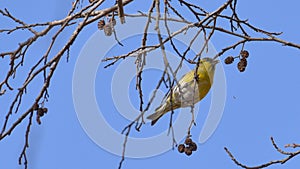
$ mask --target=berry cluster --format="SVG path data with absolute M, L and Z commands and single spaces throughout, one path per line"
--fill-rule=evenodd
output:
M 188 137 L 188 139 L 187 137 L 184 144 L 182 144 L 178 145 L 178 151 L 179 153 L 183 153 L 183 152 L 188 156 L 189 156 L 193 153 L 192 152 L 197 150 L 197 145 L 196 143 L 192 141 L 192 139 Z
M 98 25 L 97 25 L 99 30 L 104 30 L 105 35 L 107 36 L 111 36 L 113 31 L 113 28 L 116 24 L 116 20 L 114 18 L 110 18 L 108 21 L 108 23 L 104 23 L 106 22 L 103 20 L 99 20 Z
M 48 111 L 49 110 L 45 107 L 39 107 L 39 106 L 37 103 L 33 108 L 34 111 L 36 111 L 37 117 L 37 119 L 36 119 L 39 125 L 40 123 L 41 125 L 41 122 L 40 117 L 44 116 L 44 113 L 45 115 Z
M 246 50 L 242 50 L 240 53 L 240 55 L 236 57 L 230 56 L 227 57 L 224 62 L 226 63 L 224 64 L 230 64 L 234 62 L 234 59 L 239 58 L 239 63 L 238 61 L 237 67 L 240 72 L 244 72 L 247 66 L 247 59 L 249 56 L 249 52 Z

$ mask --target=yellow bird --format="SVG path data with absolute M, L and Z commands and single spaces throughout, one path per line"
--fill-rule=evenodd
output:
M 178 108 L 188 107 L 192 106 L 201 100 L 206 96 L 210 89 L 213 83 L 214 73 L 216 64 L 220 62 L 211 58 L 204 58 L 200 60 L 200 63 L 197 70 L 197 78 L 195 78 L 195 70 L 190 71 L 181 78 L 176 86 L 172 88 L 172 92 L 169 93 L 165 98 L 161 105 L 157 109 L 156 107 L 155 113 L 151 114 L 146 118 L 152 120 L 151 125 L 153 125 L 165 114 L 173 109 L 174 110 Z M 170 95 L 172 93 L 172 98 Z

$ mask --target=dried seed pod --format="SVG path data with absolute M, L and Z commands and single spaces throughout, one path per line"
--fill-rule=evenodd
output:
M 47 113 L 48 111 L 49 110 L 45 107 L 41 109 L 44 111 L 42 112 Z
M 193 142 L 191 138 L 190 139 L 189 137 L 185 139 L 185 144 L 188 145 L 189 145 Z
M 192 155 L 192 151 L 190 147 L 185 147 L 184 151 L 187 156 L 188 156 Z
M 247 62 L 245 62 L 241 60 L 240 60 L 237 65 L 238 69 L 240 72 L 244 72 L 246 68 Z
M 40 117 L 42 117 L 44 114 L 43 108 L 38 108 L 37 111 L 37 115 Z
M 193 141 L 190 145 L 190 148 L 192 151 L 196 151 L 197 149 L 197 144 L 194 142 Z
M 106 36 L 111 36 L 112 34 L 112 30 L 113 32 L 111 25 L 110 24 L 106 24 L 105 26 L 104 24 L 103 30 L 104 28 L 104 32 Z
M 240 58 L 240 63 L 241 61 L 246 68 L 247 66 L 247 59 L 246 58 L 242 58 L 241 60 Z
M 103 30 L 103 28 L 105 25 L 105 21 L 103 20 L 99 20 L 98 24 L 98 28 L 99 30 Z
M 229 56 L 225 59 L 224 63 L 225 61 L 225 64 L 229 64 L 233 63 L 234 59 L 234 57 L 233 56 Z
M 185 150 L 185 145 L 184 144 L 180 144 L 178 147 L 178 151 L 179 153 L 183 153 Z
M 248 58 L 249 56 L 249 52 L 246 50 L 242 50 L 240 54 L 242 58 Z

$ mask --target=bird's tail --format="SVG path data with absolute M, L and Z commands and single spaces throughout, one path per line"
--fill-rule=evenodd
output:
M 166 104 L 164 104 L 162 105 L 157 108 L 156 107 L 155 113 L 152 114 L 147 117 L 147 119 L 153 120 L 151 122 L 151 125 L 154 125 L 159 119 L 161 117 L 166 113 Z

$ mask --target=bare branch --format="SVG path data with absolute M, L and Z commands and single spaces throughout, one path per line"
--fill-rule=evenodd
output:
M 285 163 L 296 156 L 300 154 L 300 150 L 293 152 L 287 152 L 280 149 L 275 142 L 273 138 L 274 137 L 269 138 L 271 139 L 272 144 L 277 151 L 282 154 L 288 156 L 284 158 L 279 160 L 273 160 L 269 162 L 259 165 L 250 167 L 250 166 L 245 165 L 239 162 L 233 155 L 226 147 L 224 148 L 227 153 L 233 162 L 237 165 L 243 168 L 250 169 L 256 169 L 265 168 L 272 165 L 277 164 L 283 164 Z

